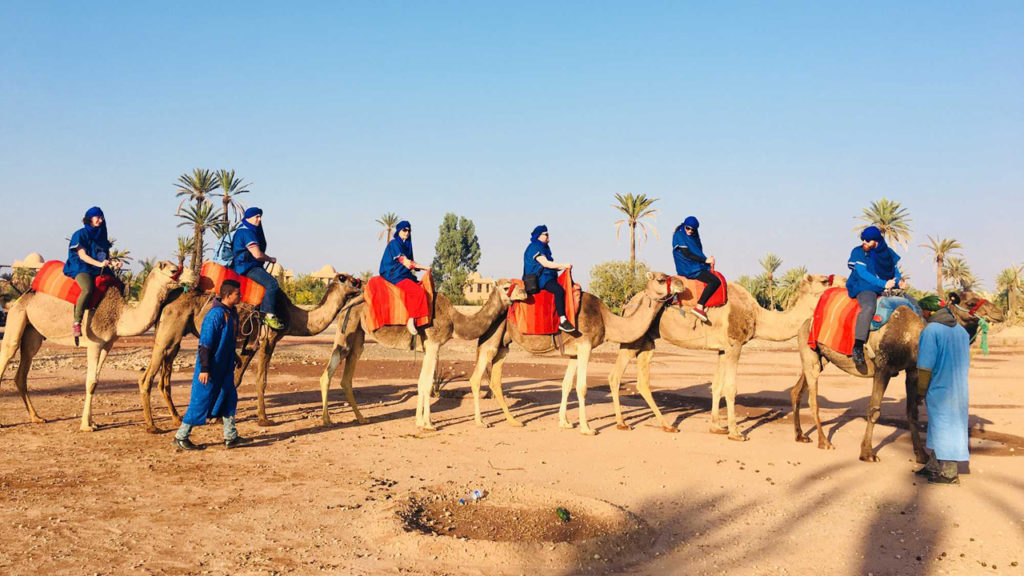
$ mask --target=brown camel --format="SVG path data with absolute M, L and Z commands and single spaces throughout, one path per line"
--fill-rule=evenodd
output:
M 384 326 L 371 333 L 378 343 L 394 349 L 407 350 L 414 347 L 425 352 L 417 387 L 416 426 L 427 431 L 436 429 L 430 421 L 430 394 L 437 365 L 439 349 L 453 337 L 465 340 L 476 340 L 493 331 L 495 326 L 503 322 L 512 301 L 524 301 L 528 296 L 522 287 L 511 280 L 499 280 L 489 298 L 480 310 L 469 316 L 459 313 L 442 293 L 435 294 L 433 320 L 429 326 L 421 327 L 416 336 L 411 336 L 405 326 Z M 322 402 L 322 421 L 324 426 L 332 425 L 328 409 L 328 392 L 330 383 L 341 362 L 345 362 L 341 384 L 358 423 L 367 422 L 358 409 L 352 389 L 352 379 L 365 342 L 365 335 L 368 331 L 368 321 L 364 314 L 365 304 L 360 302 L 348 308 L 338 318 L 335 340 L 329 362 L 320 379 Z
M 246 369 L 253 358 L 257 358 L 257 407 L 259 424 L 265 426 L 274 424 L 266 417 L 264 393 L 266 387 L 267 369 L 277 343 L 285 336 L 314 336 L 328 327 L 343 306 L 360 293 L 360 282 L 349 275 L 339 274 L 331 282 L 320 304 L 309 311 L 294 305 L 282 291 L 277 304 L 278 316 L 288 324 L 284 330 L 278 331 L 244 322 L 238 338 L 239 356 L 234 377 L 236 387 L 240 385 Z M 159 431 L 153 423 L 150 396 L 153 378 L 159 373 L 160 379 L 159 388 L 176 426 L 181 424 L 181 417 L 173 403 L 170 391 L 170 379 L 174 360 L 179 350 L 183 336 L 188 333 L 197 335 L 203 320 L 212 303 L 212 295 L 191 290 L 180 294 L 163 308 L 157 325 L 154 347 L 149 365 L 139 381 L 145 421 L 147 430 L 154 433 Z M 253 312 L 253 307 L 246 304 L 241 307 L 240 316 L 247 319 Z
M 669 298 L 684 289 L 680 282 L 672 282 L 670 276 L 657 272 L 649 274 L 646 288 L 631 299 L 623 316 L 614 315 L 598 297 L 583 291 L 576 332 L 561 335 L 561 347 L 551 335 L 523 335 L 515 324 L 502 321 L 496 329 L 479 340 L 476 365 L 471 381 L 474 398 L 476 424 L 483 426 L 480 410 L 480 385 L 486 373 L 490 372 L 489 386 L 502 409 L 506 419 L 512 426 L 523 426 L 510 413 L 502 391 L 502 369 L 512 341 L 533 354 L 541 354 L 558 350 L 569 359 L 562 385 L 562 393 L 559 411 L 559 426 L 568 429 L 574 428 L 566 416 L 568 398 L 575 377 L 579 411 L 580 431 L 586 435 L 596 434 L 589 426 L 586 415 L 585 397 L 587 386 L 587 368 L 591 350 L 605 342 L 633 342 L 647 332 Z
M 91 418 L 91 404 L 102 365 L 116 340 L 122 336 L 135 336 L 143 333 L 152 327 L 169 292 L 178 285 L 178 267 L 169 262 L 160 262 L 147 277 L 143 286 L 141 300 L 137 305 L 129 305 L 117 290 L 108 291 L 95 310 L 87 312 L 83 326 L 83 336 L 87 350 L 86 394 L 80 428 L 83 432 L 97 429 Z M 75 346 L 76 342 L 71 333 L 74 305 L 51 295 L 33 292 L 24 295 L 11 307 L 0 354 L 0 378 L 15 353 L 21 348 L 20 363 L 14 379 L 32 422 L 45 422 L 37 414 L 29 398 L 27 390 L 27 376 L 33 359 L 45 339 L 64 345 Z
M 657 323 L 642 338 L 622 345 L 609 379 L 619 429 L 629 429 L 622 417 L 619 399 L 619 388 L 622 376 L 632 358 L 637 358 L 637 388 L 666 431 L 677 431 L 667 421 L 656 406 L 650 391 L 650 366 L 656 338 L 661 338 L 681 348 L 718 351 L 718 365 L 712 380 L 711 433 L 727 434 L 730 439 L 744 441 L 747 437 L 739 432 L 735 414 L 736 374 L 743 345 L 756 338 L 773 341 L 784 341 L 796 336 L 801 324 L 812 315 L 818 300 L 823 292 L 830 287 L 830 277 L 821 275 L 806 275 L 800 285 L 795 302 L 785 311 L 771 311 L 760 307 L 752 295 L 738 283 L 728 283 L 728 302 L 720 307 L 706 309 L 711 324 L 705 324 L 690 314 L 683 315 L 678 309 L 665 309 Z M 723 394 L 726 401 L 728 428 L 720 426 L 720 404 Z
M 927 461 L 918 426 L 917 359 L 919 336 L 925 325 L 924 320 L 908 306 L 901 306 L 895 310 L 882 328 L 871 333 L 865 347 L 867 373 L 863 374 L 858 371 L 852 359 L 819 344 L 816 350 L 810 348 L 808 341 L 812 320 L 805 321 L 798 332 L 798 344 L 802 367 L 802 372 L 791 393 L 796 442 L 811 442 L 802 432 L 799 410 L 803 392 L 808 389 L 809 405 L 814 417 L 818 438 L 818 447 L 822 449 L 835 449 L 822 430 L 818 404 L 818 378 L 825 365 L 830 362 L 852 376 L 872 378 L 873 384 L 867 412 L 867 425 L 861 446 L 860 461 L 875 462 L 879 460 L 873 449 L 873 428 L 879 417 L 881 402 L 890 379 L 904 370 L 907 395 L 906 410 L 913 447 L 918 462 L 923 463 Z M 949 307 L 958 322 L 973 333 L 981 316 L 992 322 L 1001 322 L 1004 316 L 998 307 L 972 292 L 960 292 L 961 304 Z

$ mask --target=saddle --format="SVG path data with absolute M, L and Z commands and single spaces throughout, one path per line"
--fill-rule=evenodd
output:
M 697 303 L 707 283 L 695 279 L 691 279 L 681 276 L 674 276 L 673 279 L 683 282 L 684 290 L 676 294 L 671 303 L 672 306 L 680 307 L 686 310 L 692 309 Z M 712 274 L 716 276 L 721 282 L 721 286 L 711 296 L 705 306 L 705 308 L 710 308 L 719 307 L 724 305 L 728 302 L 727 286 L 727 282 L 724 276 L 719 272 L 712 270 Z
M 63 273 L 64 262 L 55 260 L 46 262 L 37 273 L 32 282 L 31 289 L 39 293 L 47 294 L 66 301 L 74 305 L 81 293 L 81 289 L 74 279 L 67 276 Z M 87 309 L 92 310 L 97 307 L 109 289 L 113 288 L 118 291 L 124 292 L 124 284 L 115 276 L 108 274 L 102 274 L 95 277 L 94 288 L 87 302 Z
M 847 356 L 852 354 L 856 320 L 861 309 L 856 300 L 849 297 L 845 287 L 834 287 L 826 290 L 818 301 L 814 314 L 808 344 L 813 349 L 817 349 L 818 343 Z M 880 296 L 877 301 L 876 312 L 872 319 L 870 331 L 877 331 L 887 323 L 895 310 L 902 306 L 910 307 L 918 316 L 923 314 L 917 302 L 912 299 L 896 296 Z
M 217 294 L 225 280 L 231 279 L 239 282 L 241 289 L 241 301 L 252 306 L 259 306 L 265 293 L 265 288 L 254 280 L 240 275 L 228 268 L 215 262 L 207 261 L 202 265 L 198 287 L 204 292 Z
M 363 294 L 363 298 L 365 302 L 364 313 L 370 330 L 375 331 L 385 325 L 406 325 L 409 319 L 409 314 L 405 305 L 401 289 L 379 276 L 374 276 L 367 281 Z M 432 275 L 429 271 L 419 283 L 426 290 L 429 315 L 415 320 L 416 327 L 431 325 L 434 312 L 435 287 Z
M 554 294 L 541 289 L 537 294 L 529 295 L 526 300 L 513 302 L 508 311 L 508 321 L 516 325 L 521 333 L 525 335 L 553 335 L 559 333 L 558 325 L 559 319 L 556 311 Z M 574 327 L 578 326 L 577 322 L 582 294 L 581 286 L 573 282 L 570 271 L 566 270 L 560 274 L 557 281 L 566 291 L 566 317 Z M 519 280 L 513 280 L 514 285 L 509 288 L 510 295 L 516 284 L 523 287 L 523 282 Z

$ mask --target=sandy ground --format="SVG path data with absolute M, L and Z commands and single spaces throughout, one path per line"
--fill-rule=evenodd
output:
M 198 453 L 176 453 L 171 446 L 171 423 L 159 399 L 153 401 L 162 435 L 144 432 L 136 382 L 150 343 L 145 336 L 120 342 L 110 360 L 94 404 L 99 432 L 78 433 L 85 359 L 80 351 L 46 345 L 29 381 L 34 400 L 47 424 L 29 424 L 8 372 L 0 393 L 0 574 L 551 574 L 1024 574 L 1024 465 L 1018 456 L 1024 448 L 1024 349 L 995 345 L 991 356 L 976 358 L 972 370 L 972 459 L 959 487 L 936 487 L 919 482 L 904 418 L 902 375 L 890 388 L 874 438 L 882 462 L 868 465 L 857 459 L 870 383 L 828 369 L 822 379 L 822 415 L 836 451 L 794 442 L 787 389 L 796 381 L 798 362 L 792 344 L 747 347 L 739 372 L 741 426 L 751 437 L 745 444 L 707 433 L 714 354 L 660 348 L 653 369 L 657 400 L 681 431 L 670 435 L 659 428 L 637 394 L 623 397 L 632 432 L 616 430 L 606 379 L 616 349 L 602 347 L 592 363 L 588 410 L 600 434 L 592 438 L 556 427 L 562 360 L 529 357 L 515 350 L 506 368 L 506 391 L 524 429 L 509 428 L 491 398 L 482 401 L 490 428 L 475 427 L 466 377 L 474 352 L 467 342 L 444 347 L 442 367 L 453 378 L 432 406 L 437 433 L 420 433 L 413 424 L 419 355 L 370 345 L 356 378 L 356 396 L 371 424 L 356 425 L 336 383 L 331 392 L 332 429 L 319 427 L 319 378 L 330 338 L 286 341 L 280 346 L 268 389 L 268 409 L 278 426 L 257 427 L 251 381 L 241 387 L 239 432 L 258 441 L 231 452 L 222 448 L 219 424 L 198 428 L 193 437 L 208 448 Z M 185 407 L 195 342 L 180 357 L 173 398 Z M 483 499 L 462 506 L 456 501 L 476 488 Z M 554 511 L 561 506 L 571 514 L 567 524 Z M 813 431 L 810 413 L 804 410 L 804 430 Z M 573 394 L 569 418 L 577 418 Z

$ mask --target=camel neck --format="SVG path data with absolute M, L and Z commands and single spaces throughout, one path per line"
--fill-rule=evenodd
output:
M 771 341 L 783 341 L 788 340 L 796 336 L 802 324 L 813 315 L 816 304 L 820 295 L 802 294 L 792 306 L 784 311 L 776 311 L 768 310 L 758 306 L 754 338 Z
M 346 301 L 350 290 L 340 282 L 335 281 L 331 283 L 323 299 L 319 305 L 311 310 L 306 310 L 293 304 L 286 297 L 284 305 L 287 322 L 287 334 L 297 336 L 312 336 L 318 334 L 329 327 Z
M 163 303 L 169 292 L 172 281 L 168 276 L 158 279 L 153 276 L 159 272 L 153 271 L 144 283 L 140 302 L 134 306 L 123 303 L 121 312 L 117 320 L 116 332 L 118 336 L 135 336 L 143 333 L 151 328 L 157 321 Z
M 628 316 L 620 316 L 613 313 L 599 300 L 599 307 L 605 331 L 605 341 L 621 343 L 630 343 L 639 340 L 649 329 L 654 319 L 664 304 L 645 293 L 641 293 L 636 297 L 636 301 L 627 305 L 627 310 L 633 310 Z
M 472 315 L 465 315 L 452 308 L 454 333 L 457 338 L 467 340 L 475 340 L 481 337 L 493 326 L 495 322 L 507 312 L 508 307 L 503 300 L 497 288 L 492 291 L 490 296 L 481 309 Z

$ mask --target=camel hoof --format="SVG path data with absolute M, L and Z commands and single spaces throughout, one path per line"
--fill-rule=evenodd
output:
M 746 434 L 729 434 L 727 439 L 734 441 L 745 442 L 749 440 Z
M 163 432 L 158 428 L 152 425 L 145 427 L 146 432 L 150 434 L 159 434 Z
M 48 421 L 44 419 L 37 416 L 30 419 L 32 423 L 39 424 L 44 424 Z
M 98 426 L 94 424 L 84 424 L 80 426 L 80 431 L 85 432 L 94 432 L 98 430 Z
M 632 430 L 632 427 L 626 424 L 617 424 L 617 429 L 625 431 L 629 431 Z
M 256 421 L 259 426 L 266 427 L 276 426 L 277 422 L 268 418 L 260 418 Z
M 432 432 L 437 430 L 437 428 L 432 424 L 429 423 L 418 426 L 418 428 L 424 431 Z
M 517 420 L 513 419 L 509 421 L 509 425 L 513 427 L 517 427 L 521 428 L 525 426 L 525 424 Z
M 665 432 L 670 433 L 678 433 L 679 431 L 678 427 L 672 426 L 662 426 L 662 430 Z
M 596 432 L 592 429 L 588 428 L 581 428 L 580 430 L 581 434 L 588 436 L 595 436 Z
M 713 434 L 723 435 L 728 434 L 728 430 L 729 429 L 720 427 L 714 426 L 713 426 L 709 428 L 709 432 Z
M 321 425 L 321 426 L 325 428 L 328 428 L 333 426 L 333 422 L 329 419 L 323 419 Z
M 810 438 L 801 434 L 797 434 L 796 437 L 795 441 L 801 443 L 811 443 L 812 441 Z
M 862 461 L 867 462 L 879 462 L 880 460 L 875 454 L 871 454 L 865 455 L 862 454 L 859 459 Z
M 572 429 L 574 428 L 573 424 L 572 424 L 568 422 L 559 422 L 559 427 L 563 429 Z
M 835 449 L 834 445 L 828 442 L 819 442 L 818 447 L 819 449 L 826 450 L 833 450 Z
M 370 419 L 365 417 L 357 417 L 357 423 L 361 425 L 365 425 L 370 423 Z
M 482 421 L 476 421 L 475 423 L 477 427 L 486 429 L 490 427 L 490 425 Z

